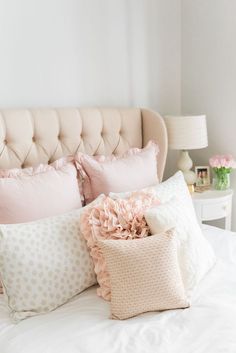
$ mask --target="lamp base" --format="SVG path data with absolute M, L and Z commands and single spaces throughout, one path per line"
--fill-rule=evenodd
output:
M 189 185 L 193 185 L 196 181 L 196 175 L 191 169 L 193 165 L 193 163 L 189 155 L 188 151 L 183 150 L 183 151 L 180 152 L 180 156 L 177 164 L 178 168 L 182 171 L 186 182 Z

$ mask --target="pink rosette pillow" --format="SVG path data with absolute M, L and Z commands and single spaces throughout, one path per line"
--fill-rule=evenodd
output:
M 90 156 L 80 152 L 75 155 L 77 169 L 83 182 L 83 191 L 86 204 L 92 201 L 101 194 L 107 195 L 111 192 L 120 192 L 136 190 L 155 185 L 158 183 L 157 169 L 157 156 L 159 149 L 157 145 L 151 141 L 143 149 L 135 148 L 131 148 L 124 154 L 118 157 L 113 155 L 109 156 Z
M 144 216 L 144 212 L 151 207 L 160 203 L 152 192 L 135 192 L 127 199 L 120 199 L 114 200 L 109 197 L 103 196 L 98 204 L 90 207 L 84 212 L 81 218 L 81 230 L 87 242 L 88 247 L 95 266 L 95 272 L 97 276 L 97 280 L 100 287 L 97 291 L 97 294 L 106 300 L 110 300 L 111 296 L 111 292 L 109 276 L 103 254 L 97 242 L 105 239 L 122 240 L 142 238 L 150 235 L 150 231 Z

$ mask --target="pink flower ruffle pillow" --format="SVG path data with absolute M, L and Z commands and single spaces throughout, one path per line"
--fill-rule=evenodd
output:
M 144 149 L 134 148 L 129 149 L 125 154 L 117 157 L 113 155 L 109 156 L 92 156 L 79 152 L 75 155 L 76 165 L 83 183 L 83 191 L 86 204 L 92 201 L 101 194 L 107 195 L 111 192 L 120 192 L 136 190 L 155 185 L 158 183 L 157 168 L 157 157 L 159 150 L 158 146 L 154 142 L 150 141 Z
M 144 212 L 149 208 L 160 203 L 152 192 L 135 192 L 127 199 L 120 199 L 114 200 L 104 195 L 101 199 L 99 203 L 94 206 L 89 207 L 83 214 L 81 218 L 81 230 L 87 242 L 88 247 L 95 266 L 95 272 L 97 276 L 97 280 L 100 287 L 97 291 L 97 294 L 106 300 L 110 300 L 111 296 L 111 292 L 109 276 L 104 258 L 97 241 L 107 239 L 122 240 L 142 238 L 150 235 L 150 231 L 144 216 Z

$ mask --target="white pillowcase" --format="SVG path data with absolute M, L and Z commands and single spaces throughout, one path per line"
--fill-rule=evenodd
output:
M 151 208 L 145 212 L 145 218 L 150 228 L 152 234 L 160 233 L 168 229 L 173 228 L 173 232 L 176 237 L 179 263 L 183 281 L 187 296 L 190 297 L 194 289 L 199 282 L 214 264 L 215 262 L 215 257 L 212 249 L 208 241 L 204 238 L 198 225 L 192 215 L 191 209 L 177 199 L 173 199 L 165 204 L 161 204 L 159 207 Z
M 50 311 L 61 305 L 77 294 L 92 285 L 96 283 L 96 277 L 94 271 L 94 266 L 88 251 L 85 239 L 80 231 L 80 217 L 84 209 L 82 208 L 66 214 L 28 223 L 5 225 L 0 225 L 0 270 L 6 302 L 11 312 L 11 316 L 16 321 L 41 313 Z
M 179 217 L 178 212 L 175 212 L 175 207 L 178 203 L 178 199 L 174 198 L 167 202 L 168 203 L 161 204 L 157 206 L 152 207 L 145 211 L 144 215 L 150 229 L 152 235 L 157 234 L 159 234 L 170 230 L 176 227 L 177 223 L 179 223 Z
M 204 276 L 213 266 L 216 260 L 213 250 L 209 243 L 205 238 L 198 223 L 191 197 L 183 176 L 182 172 L 178 172 L 166 181 L 152 188 L 156 193 L 157 197 L 161 203 L 160 205 L 147 211 L 145 215 L 146 220 L 151 230 L 152 234 L 162 233 L 169 229 L 175 227 L 174 231 L 178 242 L 178 251 L 179 263 L 184 284 L 188 298 L 190 298 L 195 287 Z M 110 194 L 110 197 L 116 198 L 119 197 L 128 197 L 126 192 L 121 194 Z

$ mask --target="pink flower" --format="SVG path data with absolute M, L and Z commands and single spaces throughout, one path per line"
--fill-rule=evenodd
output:
M 209 161 L 211 167 L 214 168 L 222 168 L 235 169 L 236 167 L 236 162 L 233 157 L 232 155 L 216 155 L 212 157 L 211 157 Z

